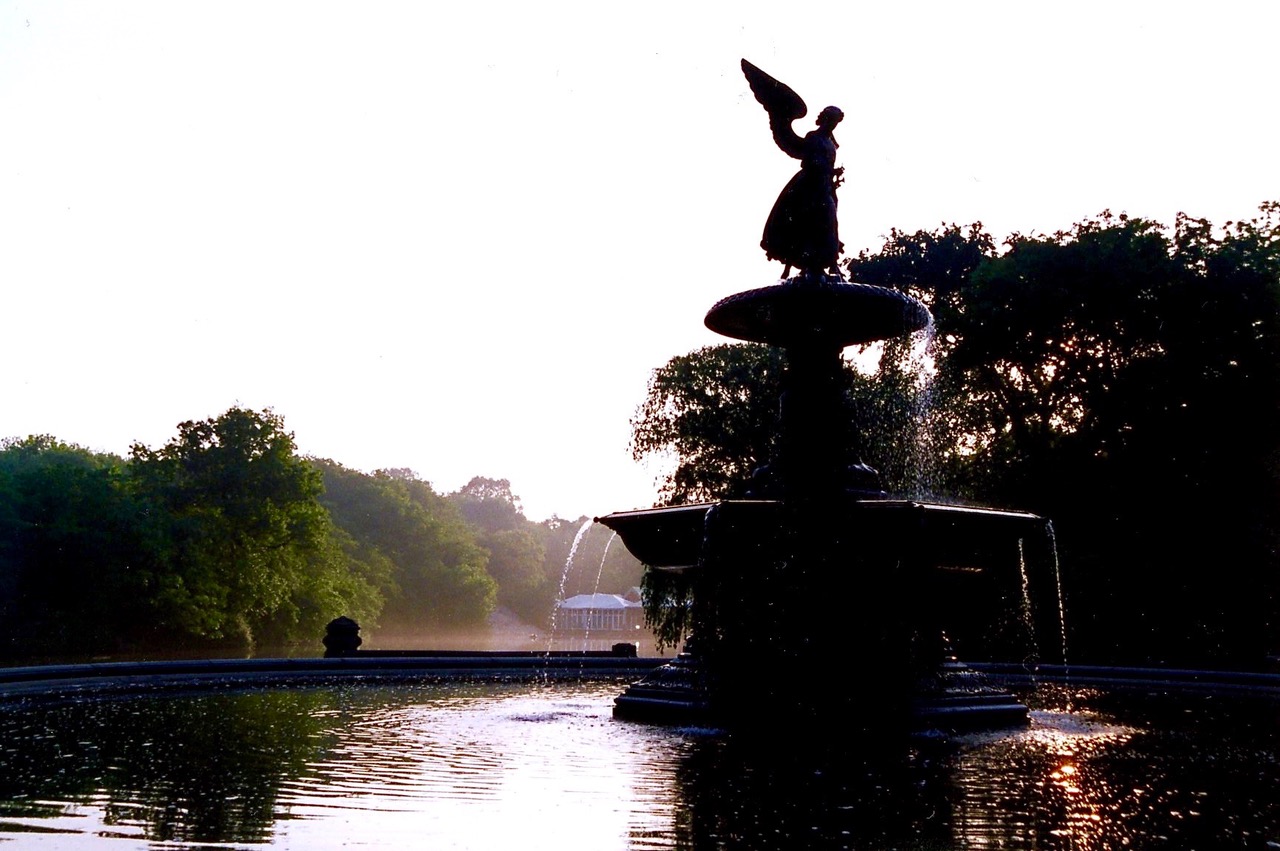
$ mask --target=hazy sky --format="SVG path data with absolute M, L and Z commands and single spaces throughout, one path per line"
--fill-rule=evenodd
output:
M 1280 198 L 1276 95 L 1280 3 L 982 2 L 897 3 L 305 2 L 32 2 L 0 2 L 0 437 L 44 433 L 94 449 L 123 453 L 134 440 L 156 447 L 175 435 L 177 422 L 215 416 L 236 404 L 280 413 L 303 451 L 364 470 L 408 466 L 445 492 L 478 475 L 510 479 L 531 518 L 601 514 L 652 503 L 656 473 L 629 459 L 629 423 L 652 370 L 674 355 L 722 341 L 701 326 L 706 309 L 726 294 L 775 282 L 781 271 L 757 246 L 764 216 L 796 164 L 778 150 L 737 66 L 743 56 L 798 90 L 814 114 L 827 103 L 841 106 L 841 234 L 849 252 L 877 247 L 887 231 L 982 220 L 993 234 L 1052 232 L 1106 208 L 1171 223 L 1178 210 L 1219 222 L 1252 215 L 1261 201 Z

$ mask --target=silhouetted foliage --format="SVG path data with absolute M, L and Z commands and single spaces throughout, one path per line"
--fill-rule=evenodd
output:
M 637 461 L 650 458 L 675 461 L 661 486 L 661 501 L 667 505 L 740 497 L 746 493 L 753 473 L 773 458 L 777 450 L 779 411 L 786 354 L 780 348 L 748 343 L 733 343 L 703 348 L 671 359 L 651 375 L 646 398 L 633 417 L 631 451 Z M 907 367 L 881 368 L 875 375 L 867 375 L 846 361 L 844 373 L 849 396 L 863 435 L 865 458 L 897 490 L 911 490 L 916 477 L 914 453 L 923 388 L 916 373 Z
M 882 248 L 849 261 L 854 280 L 902 288 L 927 302 L 937 332 L 925 364 L 936 374 L 928 392 L 917 379 L 920 350 L 908 340 L 885 343 L 874 375 L 848 368 L 849 390 L 865 436 L 864 456 L 896 494 L 945 495 L 1034 510 L 1054 519 L 1060 545 L 1073 661 L 1260 664 L 1264 653 L 1279 650 L 1277 600 L 1280 554 L 1280 205 L 1268 203 L 1256 218 L 1219 227 L 1182 215 L 1170 229 L 1149 220 L 1104 214 L 1049 236 L 1012 235 L 999 246 L 978 224 L 909 234 L 894 230 Z M 623 592 L 639 582 L 639 566 L 601 530 L 584 534 L 571 565 L 568 552 L 585 519 L 528 522 L 507 480 L 478 477 L 447 498 L 403 468 L 364 475 L 331 462 L 302 460 L 278 415 L 233 408 L 218 418 L 179 424 L 177 436 L 158 450 L 136 445 L 126 460 L 41 436 L 0 442 L 0 640 L 8 657 L 224 642 L 318 641 L 324 622 L 340 613 L 398 629 L 476 624 L 500 601 L 534 623 L 544 623 L 559 593 Z M 675 461 L 662 495 L 667 504 L 738 496 L 774 450 L 783 354 L 764 346 L 725 344 L 675 358 L 656 372 L 633 422 L 632 454 Z M 654 608 L 682 609 L 687 595 L 678 578 L 649 576 L 644 589 Z M 680 633 L 680 623 L 656 620 L 659 636 Z
M 1106 214 L 1049 237 L 1010 237 L 1003 252 L 974 265 L 964 287 L 946 286 L 932 293 L 940 340 L 939 368 L 947 391 L 941 408 L 957 421 L 967 443 L 953 458 L 977 497 L 1033 508 L 1055 519 L 1069 597 L 1071 643 L 1082 657 L 1121 661 L 1259 664 L 1264 650 L 1275 649 L 1277 450 L 1280 442 L 1280 222 L 1276 205 L 1266 204 L 1260 218 L 1214 230 L 1207 221 L 1180 215 L 1172 230 L 1146 220 Z
M 673 505 L 741 495 L 754 470 L 766 463 L 775 451 L 784 358 L 780 349 L 756 344 L 725 344 L 674 357 L 651 375 L 646 398 L 632 420 L 632 454 L 638 461 L 651 456 L 673 456 L 677 465 L 661 485 L 662 504 Z
M 694 587 L 693 577 L 686 573 L 647 569 L 643 574 L 641 587 L 646 626 L 652 631 L 657 649 L 676 648 L 692 633 L 692 611 Z
M 108 647 L 133 634 L 150 613 L 142 603 L 155 578 L 150 568 L 155 526 L 143 503 L 129 492 L 122 459 L 93 453 L 44 435 L 8 441 L 0 445 L 0 630 L 9 653 L 42 652 L 63 648 Z
M 1280 444 L 1280 223 L 1276 204 L 1266 204 L 1260 218 L 1216 230 L 1203 220 L 1180 215 L 1172 231 L 1152 221 L 1105 214 L 1048 237 L 1011 236 L 999 255 L 977 225 L 963 235 L 954 226 L 936 234 L 894 235 L 880 259 L 862 256 L 851 266 L 855 276 L 894 269 L 876 282 L 899 284 L 931 303 L 939 335 L 940 413 L 963 440 L 954 443 L 949 462 L 977 498 L 1032 508 L 1054 519 L 1062 551 L 1071 641 L 1081 658 L 1117 661 L 1259 664 L 1264 650 L 1275 649 L 1277 449 Z M 901 263 L 902 257 L 926 257 L 929 262 Z

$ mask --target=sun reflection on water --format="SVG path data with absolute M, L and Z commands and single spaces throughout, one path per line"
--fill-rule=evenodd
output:
M 1142 731 L 1086 712 L 1052 709 L 1032 711 L 1029 727 L 1021 731 L 979 734 L 963 739 L 957 765 L 955 838 L 960 847 L 1107 849 L 1124 845 L 1132 838 L 1121 820 L 1112 817 L 1127 806 L 1099 768 L 1124 750 Z
M 281 803 L 290 815 L 276 838 L 296 847 L 323 847 L 332 836 L 334 808 L 377 813 L 358 830 L 360 841 L 374 847 L 407 847 L 428 841 L 433 847 L 551 849 L 638 848 L 633 838 L 653 834 L 670 836 L 675 802 L 668 780 L 680 741 L 666 732 L 615 726 L 600 695 L 592 691 L 574 694 L 514 693 L 484 700 L 466 699 L 409 705 L 354 719 L 347 725 L 342 744 L 308 767 L 308 773 L 285 785 Z

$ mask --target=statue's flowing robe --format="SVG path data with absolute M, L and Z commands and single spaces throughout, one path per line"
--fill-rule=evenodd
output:
M 819 131 L 812 131 L 803 138 L 801 149 L 801 169 L 785 186 L 774 205 L 766 222 L 761 245 L 769 258 L 803 270 L 824 270 L 835 266 L 842 247 L 838 237 L 835 173 L 836 144 L 830 136 Z

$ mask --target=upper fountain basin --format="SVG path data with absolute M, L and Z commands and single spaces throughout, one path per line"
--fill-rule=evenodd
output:
M 705 324 L 709 329 L 730 338 L 785 347 L 800 344 L 830 345 L 842 348 L 905 335 L 926 327 L 932 318 L 924 304 L 904 293 L 890 288 L 840 281 L 831 277 L 799 276 L 775 285 L 733 294 L 716 303 L 706 315 Z

